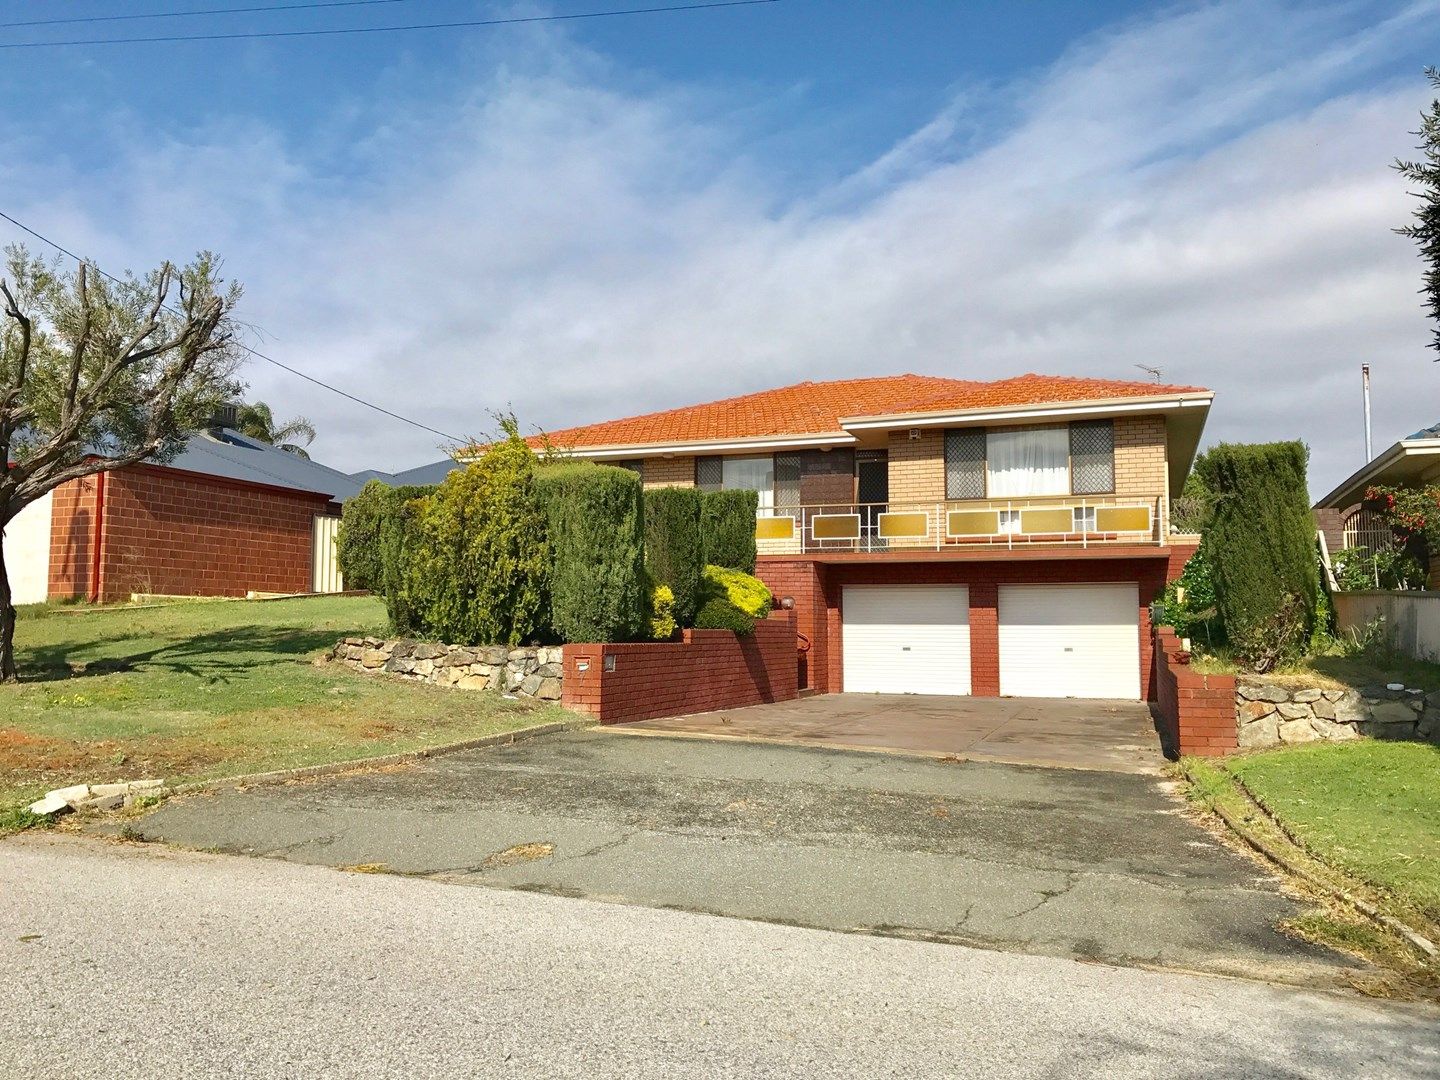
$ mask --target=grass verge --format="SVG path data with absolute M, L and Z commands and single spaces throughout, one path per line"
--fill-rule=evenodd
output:
M 1302 938 L 1356 955 L 1378 966 L 1379 972 L 1356 979 L 1357 988 L 1380 996 L 1440 996 L 1440 964 L 1422 956 L 1402 934 L 1365 913 L 1367 908 L 1380 917 L 1394 917 L 1433 939 L 1436 929 L 1417 916 L 1413 902 L 1400 900 L 1383 885 L 1327 860 L 1300 839 L 1296 821 L 1266 811 L 1251 795 L 1234 770 L 1265 758 L 1281 758 L 1297 751 L 1287 750 L 1264 755 L 1224 759 L 1183 758 L 1179 765 L 1191 801 L 1222 820 L 1229 832 L 1268 860 L 1283 867 L 1292 887 L 1311 901 L 1315 907 L 1286 923 L 1284 928 Z M 1303 803 L 1312 812 L 1324 799 L 1317 794 Z M 1339 744 L 1329 749 L 1346 750 L 1370 744 Z M 1293 765 L 1302 775 L 1308 771 L 1303 760 Z M 1338 898 L 1336 893 L 1352 898 L 1353 902 Z
M 384 605 L 366 596 L 260 602 L 173 604 L 142 609 L 100 608 L 61 616 L 41 608 L 24 613 L 17 628 L 17 658 L 23 677 L 19 684 L 0 686 L 0 834 L 35 823 L 17 810 L 50 789 L 74 783 L 159 777 L 177 783 L 401 753 L 573 717 L 558 707 L 359 674 L 341 665 L 316 663 L 339 636 L 384 632 Z

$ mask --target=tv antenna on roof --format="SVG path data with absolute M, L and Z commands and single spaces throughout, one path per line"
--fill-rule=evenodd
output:
M 1135 362 L 1134 366 L 1148 373 L 1159 383 L 1163 374 L 1162 369 Z

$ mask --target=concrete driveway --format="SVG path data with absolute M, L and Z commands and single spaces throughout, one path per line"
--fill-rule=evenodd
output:
M 618 725 L 615 732 L 737 738 L 856 749 L 882 748 L 967 759 L 1068 768 L 1157 773 L 1163 763 L 1159 740 L 1146 704 L 1131 701 L 856 694 L 817 695 L 793 701 Z
M 1042 769 L 735 741 L 626 737 L 592 729 L 433 759 L 415 765 L 327 779 L 172 799 L 137 825 L 147 839 L 316 864 L 384 870 L 460 882 L 842 930 L 886 934 L 1141 966 L 1166 966 L 1321 986 L 1336 984 L 1347 961 L 1281 934 L 1276 924 L 1302 910 L 1267 874 L 1192 823 L 1154 777 L 1122 773 Z

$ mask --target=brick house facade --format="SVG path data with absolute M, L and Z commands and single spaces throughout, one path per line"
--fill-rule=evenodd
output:
M 1212 395 L 1201 388 L 1035 376 L 983 383 L 918 375 L 796 385 L 713 403 L 550 433 L 551 443 L 574 456 L 638 469 L 646 486 L 750 487 L 760 492 L 757 573 L 795 616 L 798 686 L 822 694 L 856 689 L 907 692 L 901 673 L 924 653 L 954 667 L 953 678 L 915 682 L 982 697 L 1008 693 L 1153 698 L 1157 690 L 1149 609 L 1195 548 L 1169 528 L 1169 504 L 1188 474 Z M 846 592 L 852 588 L 881 613 L 847 612 Z M 847 677 L 847 659 L 864 666 L 864 677 Z M 1051 686 L 1044 682 L 1048 654 L 1057 668 Z M 1043 669 L 1026 679 L 1022 662 Z

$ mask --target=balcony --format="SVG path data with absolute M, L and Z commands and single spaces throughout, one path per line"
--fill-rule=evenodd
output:
M 920 504 L 893 503 L 784 507 L 756 517 L 757 550 L 761 556 L 832 553 L 974 552 L 1053 547 L 1084 548 L 1127 545 L 1163 546 L 1167 533 L 1165 498 L 1071 497 L 1032 499 L 982 500 Z

